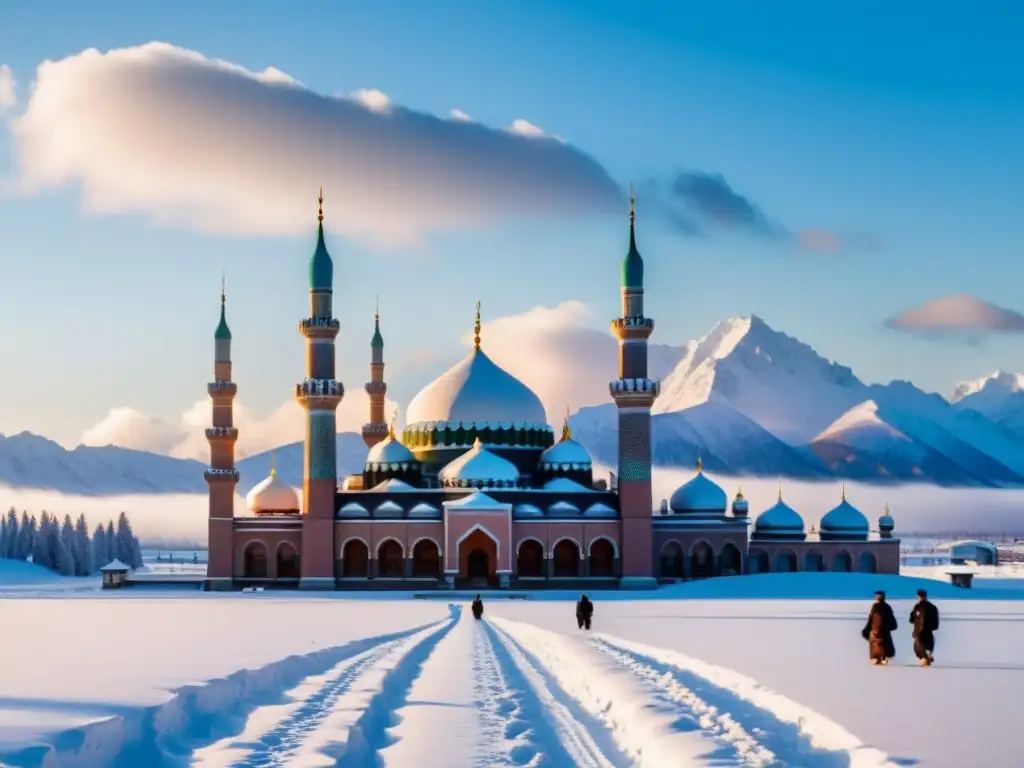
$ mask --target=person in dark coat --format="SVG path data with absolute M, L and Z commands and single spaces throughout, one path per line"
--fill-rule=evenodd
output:
M 930 666 L 934 660 L 933 654 L 935 642 L 934 632 L 939 629 L 939 612 L 936 606 L 928 600 L 926 590 L 920 589 L 917 593 L 919 599 L 910 613 L 909 620 L 913 628 L 914 651 L 922 666 Z
M 576 616 L 579 628 L 582 629 L 590 630 L 594 608 L 593 604 L 586 596 L 582 594 L 576 605 Z
M 886 601 L 884 591 L 877 591 L 875 595 L 875 601 L 870 610 L 866 625 L 862 631 L 862 635 L 869 643 L 869 655 L 872 665 L 886 665 L 895 655 L 895 649 L 892 634 L 896 629 L 898 625 L 891 607 Z
M 481 620 L 484 610 L 484 606 L 481 597 L 478 593 L 472 602 L 471 609 L 475 619 Z

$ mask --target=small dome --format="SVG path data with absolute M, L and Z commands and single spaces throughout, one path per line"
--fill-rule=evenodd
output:
M 892 531 L 894 530 L 895 524 L 893 517 L 891 516 L 888 504 L 886 504 L 884 514 L 878 519 L 879 533 L 885 537 L 891 536 Z
M 844 489 L 840 504 L 826 514 L 819 523 L 820 532 L 822 540 L 848 538 L 866 538 L 869 532 L 869 523 L 866 516 L 849 503 L 846 499 Z
M 381 466 L 396 464 L 410 464 L 417 461 L 412 451 L 397 439 L 392 424 L 387 437 L 382 441 L 371 447 L 367 455 L 366 464 L 368 468 L 372 465 Z
M 561 440 L 548 448 L 541 454 L 540 465 L 542 469 L 570 468 L 575 469 L 589 469 L 593 466 L 590 454 L 584 446 L 572 438 L 567 416 L 563 425 Z
M 749 513 L 749 503 L 743 494 L 741 489 L 737 489 L 737 494 L 732 503 L 732 512 L 735 517 L 747 517 Z
M 669 502 L 670 509 L 674 513 L 701 512 L 711 512 L 724 514 L 728 505 L 727 494 L 721 487 L 702 474 L 702 463 L 699 459 L 697 467 L 697 475 L 682 485 L 673 493 Z
M 543 490 L 551 492 L 576 493 L 581 493 L 592 492 L 592 490 L 573 480 L 564 477 L 560 477 L 551 480 L 544 484 Z
M 295 489 L 280 479 L 272 465 L 271 474 L 250 490 L 246 497 L 247 508 L 252 512 L 257 514 L 266 513 L 299 512 L 299 499 Z
M 801 516 L 783 501 L 781 495 L 775 505 L 760 514 L 755 520 L 754 535 L 759 536 L 773 537 L 777 536 L 786 537 L 804 536 L 804 522 Z
M 441 485 L 447 487 L 464 487 L 487 488 L 517 487 L 520 479 L 519 470 L 513 463 L 485 449 L 477 437 L 472 448 L 459 456 L 443 468 L 439 474 Z

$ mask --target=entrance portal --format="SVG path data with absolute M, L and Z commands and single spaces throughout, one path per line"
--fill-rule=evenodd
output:
M 467 562 L 467 576 L 471 579 L 487 579 L 489 575 L 489 559 L 487 553 L 481 549 L 477 548 L 472 550 L 469 554 Z
M 496 578 L 497 556 L 498 552 L 496 542 L 482 530 L 477 529 L 459 543 L 459 577 L 468 580 L 473 587 L 486 587 Z

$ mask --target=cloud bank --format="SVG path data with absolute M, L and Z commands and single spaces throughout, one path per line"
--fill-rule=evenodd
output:
M 11 68 L 7 65 L 0 65 L 0 114 L 12 108 L 16 102 L 16 82 Z
M 954 294 L 929 301 L 917 307 L 906 310 L 886 321 L 885 325 L 891 329 L 917 334 L 927 338 L 962 337 L 969 340 L 992 334 L 1013 334 L 1024 333 L 1024 314 L 992 304 L 967 294 Z
M 289 235 L 307 232 L 313 220 L 316 189 L 324 185 L 328 227 L 344 235 L 366 234 L 387 244 L 418 243 L 424 231 L 479 226 L 521 215 L 588 214 L 621 209 L 624 193 L 595 159 L 520 118 L 506 130 L 487 127 L 456 111 L 447 119 L 396 105 L 383 93 L 369 89 L 330 97 L 311 91 L 289 75 L 273 68 L 258 72 L 157 41 L 142 46 L 101 52 L 92 48 L 62 60 L 42 62 L 25 112 L 12 121 L 20 189 L 28 194 L 73 183 L 80 185 L 87 211 L 94 213 L 141 212 L 162 224 L 182 225 L 210 233 L 236 235 Z

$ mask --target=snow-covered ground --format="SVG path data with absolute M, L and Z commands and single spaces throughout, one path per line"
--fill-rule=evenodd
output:
M 460 594 L 413 600 L 410 595 L 261 593 L 220 595 L 134 588 L 118 592 L 62 592 L 59 579 L 0 599 L 5 625 L 23 628 L 3 635 L 3 658 L 29 660 L 28 664 L 5 664 L 0 679 L 0 764 L 12 766 L 437 766 L 801 766 L 1016 766 L 1015 706 L 1024 666 L 1024 605 L 1010 590 L 963 590 L 932 580 L 853 574 L 780 574 L 694 582 L 645 594 L 595 593 L 595 627 L 590 634 L 576 629 L 571 595 L 543 593 L 516 600 L 487 596 L 485 621 L 475 622 Z M 860 632 L 872 591 L 880 586 L 889 592 L 900 623 L 895 664 L 871 668 Z M 935 668 L 914 666 L 906 620 L 914 590 L 924 583 L 943 612 Z

